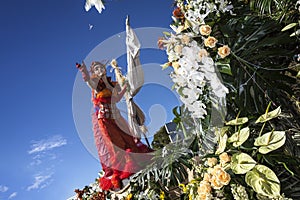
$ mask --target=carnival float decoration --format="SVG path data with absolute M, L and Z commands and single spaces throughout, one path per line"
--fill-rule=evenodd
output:
M 184 138 L 164 145 L 162 149 L 155 149 L 151 163 L 130 177 L 127 187 L 119 191 L 106 191 L 100 188 L 98 181 L 102 176 L 101 172 L 95 182 L 81 190 L 76 190 L 78 199 L 124 199 L 128 200 L 139 199 L 187 199 L 191 200 L 230 199 L 288 200 L 300 198 L 300 114 L 299 62 L 293 56 L 298 54 L 299 40 L 297 36 L 297 27 L 300 11 L 300 1 L 283 1 L 281 3 L 264 0 L 230 2 L 226 0 L 176 0 L 172 17 L 173 22 L 170 26 L 174 32 L 164 34 L 158 41 L 158 47 L 166 52 L 168 56 L 166 64 L 162 64 L 162 70 L 170 66 L 174 69 L 170 76 L 174 84 L 173 89 L 179 94 L 182 104 L 173 109 L 174 117 L 173 121 L 177 126 L 177 131 L 183 132 Z M 138 50 L 128 51 L 128 56 L 137 55 Z M 89 2 L 88 5 L 101 5 L 102 1 Z M 283 14 L 286 7 L 292 9 L 291 13 Z M 119 83 L 123 80 L 124 76 L 119 75 Z M 128 100 L 135 95 L 129 92 Z M 112 65 L 117 65 L 113 60 Z

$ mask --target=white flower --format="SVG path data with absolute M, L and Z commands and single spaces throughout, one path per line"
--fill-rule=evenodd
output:
M 100 0 L 86 0 L 85 6 L 85 10 L 88 11 L 89 11 L 92 6 L 96 6 L 95 7 L 98 11 L 100 14 L 102 11 L 102 9 L 105 9 L 103 2 Z

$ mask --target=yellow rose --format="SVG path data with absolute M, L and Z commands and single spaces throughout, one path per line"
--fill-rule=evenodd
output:
M 222 58 L 224 58 L 230 54 L 230 48 L 226 45 L 223 46 L 218 48 L 218 55 Z
M 229 155 L 225 152 L 223 152 L 223 153 L 219 155 L 220 160 L 222 164 L 224 164 L 231 161 L 231 159 Z
M 198 54 L 201 62 L 202 60 L 203 57 L 206 57 L 210 54 L 204 49 L 200 49 Z
M 204 194 L 202 193 L 206 194 L 211 193 L 211 189 L 212 191 L 210 183 L 206 181 L 201 181 L 200 183 L 197 192 L 198 190 L 198 194 Z
M 211 31 L 212 31 L 210 26 L 208 25 L 201 25 L 200 28 L 200 34 L 206 36 L 210 35 Z
M 216 158 L 212 157 L 213 158 L 208 158 L 206 164 L 210 167 L 212 167 L 216 165 L 218 161 Z
M 204 40 L 204 45 L 207 47 L 214 48 L 217 42 L 217 39 L 211 36 L 210 36 Z
M 180 54 L 181 54 L 182 50 L 182 46 L 180 45 L 176 45 L 174 48 L 175 53 Z
M 189 44 L 190 40 L 190 37 L 187 35 L 183 35 L 181 39 L 181 42 L 186 45 Z

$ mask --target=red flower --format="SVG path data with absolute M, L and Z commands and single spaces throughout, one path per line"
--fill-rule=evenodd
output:
M 101 189 L 102 187 L 102 190 L 109 190 L 113 188 L 113 185 L 111 179 L 105 178 L 107 177 L 103 177 L 99 179 L 99 185 Z
M 184 15 L 179 7 L 177 8 L 173 11 L 173 16 L 178 19 L 183 19 L 184 17 Z

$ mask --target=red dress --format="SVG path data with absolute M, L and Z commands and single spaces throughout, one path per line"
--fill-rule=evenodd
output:
M 120 113 L 116 106 L 116 102 L 112 102 L 112 91 L 105 87 L 105 84 L 100 80 L 97 89 L 99 93 L 92 92 L 93 97 L 92 101 L 96 110 L 93 117 L 95 123 L 97 118 L 97 124 L 94 123 L 94 133 L 95 141 L 102 167 L 105 173 L 103 177 L 100 178 L 99 182 L 100 186 L 103 190 L 107 190 L 121 187 L 121 180 L 127 178 L 142 168 L 149 159 L 149 155 L 145 156 L 135 156 L 139 153 L 147 153 L 152 150 L 132 136 L 130 129 L 127 123 Z M 113 82 L 108 79 L 113 88 L 117 83 Z M 103 148 L 105 146 L 106 156 L 103 156 Z M 145 158 L 144 160 L 140 160 L 141 158 Z

